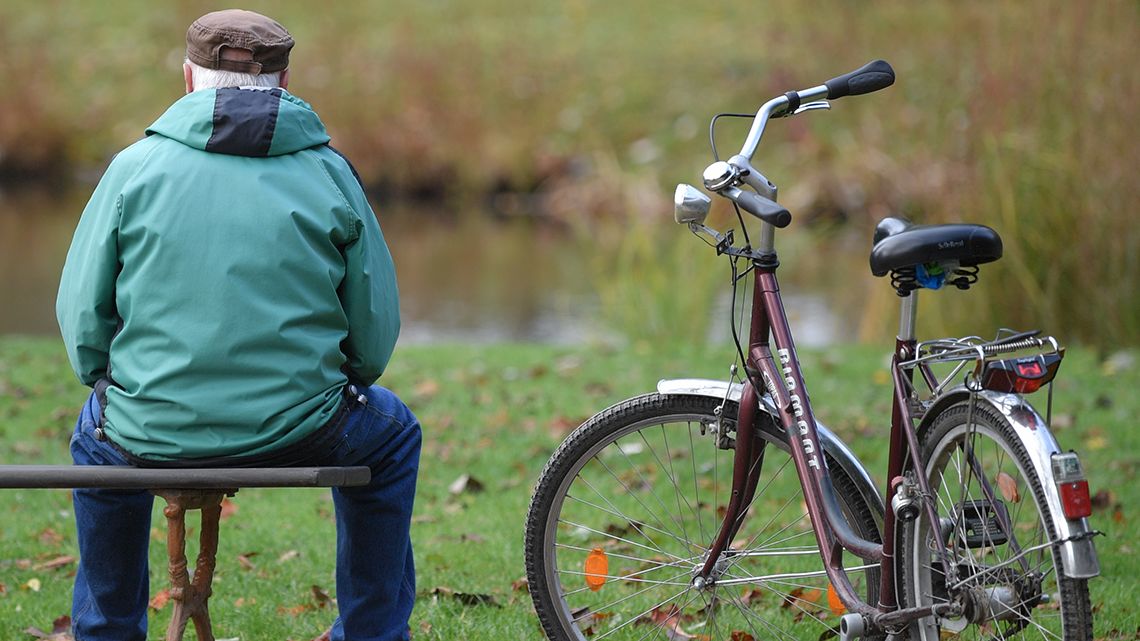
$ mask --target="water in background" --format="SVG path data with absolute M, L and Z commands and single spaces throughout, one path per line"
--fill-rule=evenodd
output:
M 596 322 L 598 299 L 593 287 L 599 275 L 591 254 L 599 249 L 555 224 L 529 219 L 497 219 L 491 216 L 459 215 L 434 209 L 401 207 L 390 211 L 378 207 L 383 230 L 397 265 L 403 322 L 401 344 L 440 342 L 468 342 L 485 343 L 511 341 L 572 344 L 615 338 Z M 59 335 L 53 311 L 58 279 L 77 219 L 91 188 L 75 188 L 60 194 L 41 191 L 0 192 L 0 334 Z M 815 346 L 851 339 L 820 293 L 786 294 L 788 313 L 800 345 Z M 728 340 L 727 328 L 718 322 L 710 327 L 710 335 Z M 710 316 L 724 314 L 724 309 L 710 310 Z

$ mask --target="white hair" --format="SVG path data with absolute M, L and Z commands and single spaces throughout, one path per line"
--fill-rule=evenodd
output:
M 261 87 L 272 88 L 279 87 L 282 71 L 256 74 L 211 69 L 198 65 L 187 59 L 185 62 L 190 65 L 194 90 L 233 87 Z

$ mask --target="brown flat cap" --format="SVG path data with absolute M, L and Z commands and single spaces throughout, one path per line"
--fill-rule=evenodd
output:
M 209 13 L 195 20 L 187 31 L 187 57 L 191 62 L 206 68 L 254 74 L 278 72 L 287 68 L 290 50 L 294 45 L 294 39 L 282 25 L 270 18 L 251 11 L 232 9 Z M 236 48 L 252 52 L 252 60 L 236 60 L 221 57 L 223 48 Z

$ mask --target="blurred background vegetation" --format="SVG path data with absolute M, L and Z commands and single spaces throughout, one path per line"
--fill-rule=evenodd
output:
M 470 306 L 522 306 L 522 315 L 567 316 L 601 324 L 606 335 L 633 340 L 707 340 L 711 310 L 723 308 L 727 269 L 670 219 L 673 182 L 696 182 L 709 158 L 706 122 L 717 111 L 752 112 L 773 94 L 814 85 L 880 56 L 894 64 L 899 82 L 886 92 L 837 102 L 832 112 L 774 123 L 755 162 L 777 185 L 796 222 L 779 237 L 785 281 L 825 302 L 838 340 L 889 338 L 895 330 L 895 294 L 865 268 L 872 227 L 881 216 L 902 214 L 923 223 L 963 220 L 991 225 L 1005 239 L 1005 259 L 985 268 L 975 290 L 925 296 L 920 331 L 987 333 L 996 325 L 1043 329 L 1105 350 L 1140 337 L 1140 227 L 1132 220 L 1140 199 L 1138 128 L 1140 5 L 1133 0 L 1005 2 L 791 1 L 695 3 L 573 0 L 551 4 L 512 0 L 313 3 L 248 1 L 244 7 L 273 15 L 296 35 L 291 90 L 312 103 L 365 179 L 398 262 L 406 304 L 416 313 L 457 315 L 448 297 L 470 295 Z M 0 293 L 10 304 L 0 331 L 51 332 L 55 278 L 82 202 L 112 154 L 135 139 L 180 93 L 184 29 L 196 16 L 219 7 L 205 2 L 6 0 L 0 8 Z M 483 335 L 496 339 L 542 339 L 541 320 Z M 739 146 L 748 124 L 740 120 L 717 128 L 722 151 Z M 544 293 L 540 305 L 516 292 L 529 287 Z M 735 224 L 723 207 L 710 220 L 719 225 Z M 823 313 L 812 303 L 802 313 L 806 322 Z

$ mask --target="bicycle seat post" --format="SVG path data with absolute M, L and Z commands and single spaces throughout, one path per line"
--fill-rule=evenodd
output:
M 900 322 L 898 338 L 901 343 L 913 343 L 916 339 L 917 292 L 918 291 L 910 291 L 907 296 L 902 297 L 900 311 Z M 909 357 L 914 357 L 912 353 Z

